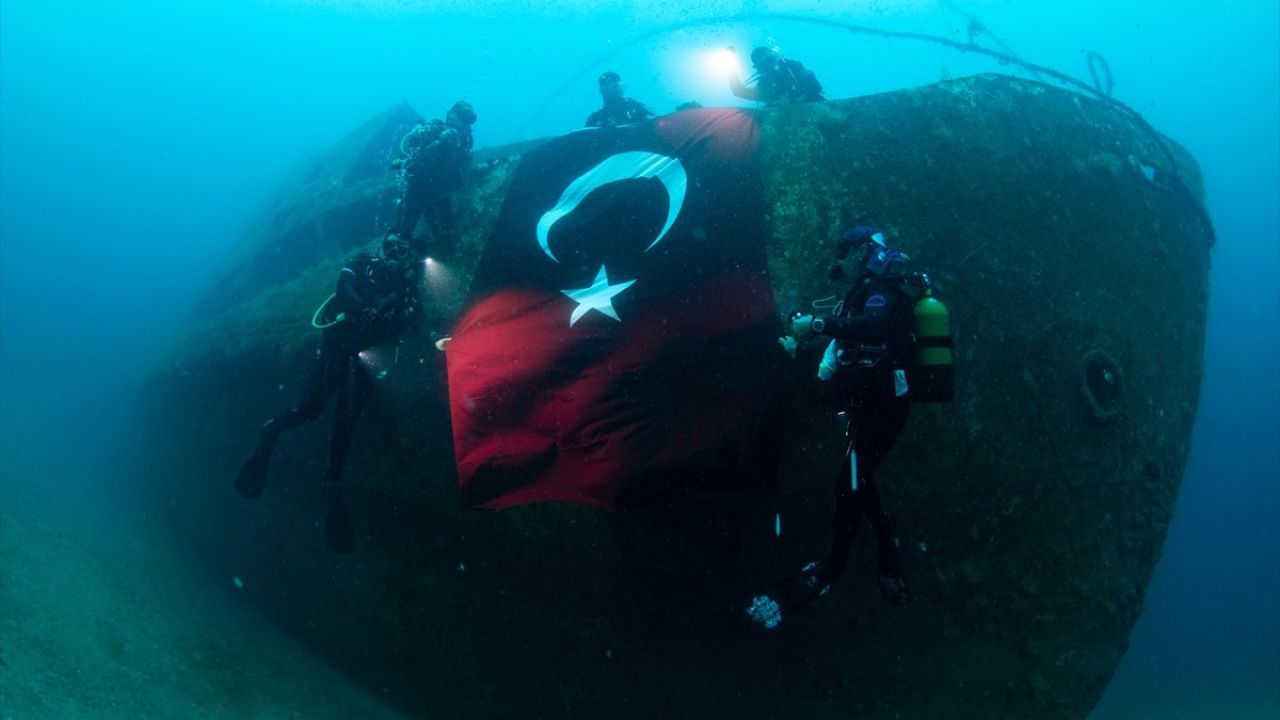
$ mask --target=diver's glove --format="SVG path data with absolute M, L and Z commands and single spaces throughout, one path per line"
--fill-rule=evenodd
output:
M 906 575 L 878 574 L 878 582 L 881 596 L 887 602 L 893 605 L 901 607 L 910 604 L 912 597 L 910 587 Z
M 793 315 L 790 322 L 790 328 L 791 334 L 799 340 L 804 340 L 814 335 L 813 322 L 815 318 L 811 315 L 805 314 Z
M 795 337 L 789 335 L 778 338 L 778 342 L 786 353 L 793 359 L 796 357 L 797 341 Z

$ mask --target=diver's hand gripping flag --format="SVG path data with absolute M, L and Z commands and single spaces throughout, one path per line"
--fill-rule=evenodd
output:
M 622 129 L 576 131 L 524 154 L 475 274 L 468 303 L 447 350 L 450 402 L 459 482 L 467 507 L 500 508 L 540 501 L 574 502 L 605 508 L 671 499 L 683 494 L 772 484 L 777 470 L 776 438 L 782 353 L 777 346 L 778 325 L 766 261 L 767 224 L 755 156 L 759 132 L 752 114 L 734 110 L 691 110 Z

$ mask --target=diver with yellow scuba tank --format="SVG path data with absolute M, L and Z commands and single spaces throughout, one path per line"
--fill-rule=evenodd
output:
M 817 377 L 831 385 L 848 417 L 848 447 L 836 475 L 831 547 L 825 559 L 807 565 L 800 574 L 775 584 L 768 594 L 755 597 L 748 611 L 752 620 L 767 628 L 775 627 L 785 613 L 826 594 L 843 572 L 863 517 L 871 524 L 876 541 L 876 563 L 880 593 L 893 605 L 906 605 L 912 597 L 899 541 L 872 476 L 906 425 L 911 402 L 948 402 L 954 394 L 949 313 L 944 305 L 934 297 L 927 274 L 901 272 L 898 268 L 909 259 L 904 253 L 887 248 L 883 232 L 866 226 L 847 229 L 837 244 L 837 262 L 830 267 L 830 280 L 845 280 L 845 260 L 854 254 L 864 269 L 828 317 L 792 312 L 789 331 L 799 341 L 817 337 L 830 338 Z
M 416 284 L 418 263 L 413 262 L 408 244 L 392 236 L 384 240 L 377 254 L 361 253 L 347 260 L 339 274 L 334 294 L 323 303 L 312 318 L 312 325 L 322 331 L 301 402 L 264 423 L 256 448 L 239 471 L 234 485 L 246 498 L 258 498 L 266 482 L 269 464 L 276 442 L 283 432 L 316 419 L 335 392 L 338 396 L 325 481 L 329 507 L 325 523 L 326 543 L 336 553 L 350 552 L 353 544 L 352 522 L 341 487 L 342 474 L 355 426 L 372 393 L 373 378 L 360 355 L 361 351 L 395 338 L 419 315 L 420 305 Z

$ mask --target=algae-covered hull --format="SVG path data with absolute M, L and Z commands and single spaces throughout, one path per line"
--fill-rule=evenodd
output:
M 418 715 L 430 716 L 593 717 L 1083 717 L 1097 700 L 1123 652 L 1163 539 L 1185 463 L 1199 389 L 1211 232 L 1194 198 L 1200 182 L 1193 160 L 1112 105 L 1035 83 L 985 76 L 871 97 L 761 111 L 761 152 L 772 237 L 770 274 L 780 313 L 841 290 L 824 279 L 834 236 L 847 224 L 877 223 L 928 271 L 953 312 L 958 396 L 951 405 L 920 406 L 878 476 L 907 548 L 917 598 L 903 610 L 878 599 L 865 536 L 837 590 L 770 634 L 740 622 L 751 591 L 820 554 L 827 537 L 831 477 L 844 445 L 840 423 L 820 406 L 793 402 L 778 493 L 725 495 L 614 516 L 572 507 L 534 506 L 496 513 L 463 513 L 454 485 L 442 359 L 424 334 L 374 352 L 388 372 L 356 441 L 348 476 L 361 537 L 353 557 L 327 556 L 317 526 L 327 427 L 323 420 L 284 439 L 264 498 L 251 504 L 235 495 L 230 482 L 262 419 L 294 401 L 313 338 L 305 319 L 326 293 L 342 254 L 374 237 L 394 195 L 383 163 L 412 113 L 402 106 L 375 120 L 327 155 L 278 203 L 220 289 L 232 300 L 209 312 L 150 386 L 159 483 L 149 484 L 159 511 L 176 517 L 212 569 L 244 578 L 246 593 L 287 627 Z M 458 209 L 463 235 L 428 294 L 432 328 L 447 330 L 501 203 L 519 148 L 491 150 Z

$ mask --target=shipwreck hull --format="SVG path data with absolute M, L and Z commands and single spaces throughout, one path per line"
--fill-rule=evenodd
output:
M 565 506 L 528 506 L 498 513 L 462 512 L 454 483 L 442 356 L 421 336 L 374 352 L 388 374 L 357 436 L 348 474 L 360 545 L 352 557 L 328 556 L 317 524 L 328 424 L 326 418 L 283 439 L 264 498 L 250 504 L 230 484 L 261 420 L 294 401 L 314 338 L 305 320 L 328 291 L 343 254 L 375 237 L 395 195 L 384 163 L 413 112 L 401 106 L 376 119 L 321 159 L 274 206 L 169 368 L 156 374 L 145 400 L 154 437 L 150 493 L 217 574 L 244 578 L 246 597 L 407 710 L 426 716 L 593 717 L 1083 717 L 1098 699 L 1125 649 L 1170 519 L 1187 455 L 1199 388 L 1212 231 L 1195 201 L 1201 183 L 1193 160 L 1116 107 L 1044 85 L 997 76 L 983 76 L 882 95 L 760 112 L 762 165 L 771 221 L 770 275 L 781 313 L 842 290 L 824 278 L 835 235 L 848 224 L 878 224 L 929 273 L 953 313 L 958 398 L 951 405 L 919 406 L 878 476 L 907 547 L 916 598 L 908 609 L 889 608 L 877 596 L 865 532 L 843 581 L 831 595 L 769 634 L 742 627 L 742 611 L 752 591 L 822 553 L 827 538 L 831 478 L 843 448 L 842 425 L 827 410 L 794 398 L 778 492 L 724 495 L 618 515 Z M 432 328 L 448 328 L 497 213 L 519 149 L 495 149 L 458 208 L 462 231 L 443 278 L 426 290 Z

